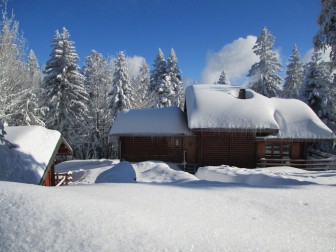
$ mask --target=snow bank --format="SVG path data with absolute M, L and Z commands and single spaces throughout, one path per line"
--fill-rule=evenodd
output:
M 169 108 L 151 109 L 138 109 L 124 110 L 119 113 L 111 129 L 110 134 L 119 136 L 124 135 L 131 136 L 129 135 L 140 136 L 151 136 L 174 135 L 186 135 L 190 134 L 186 121 L 184 114 L 179 108 L 175 107 L 167 107 Z
M 0 242 L 2 251 L 159 251 L 331 251 L 335 250 L 336 227 L 335 222 L 336 217 L 335 208 L 336 204 L 335 187 L 314 185 L 276 189 L 239 186 L 230 186 L 224 183 L 209 182 L 205 183 L 192 183 L 192 187 L 188 187 L 188 182 L 182 186 L 173 183 L 170 187 L 165 184 L 133 183 L 124 183 L 102 184 L 48 188 L 32 185 L 3 182 L 0 185 L 0 212 L 3 213 L 0 219 Z
M 286 185 L 294 185 L 313 184 L 310 182 L 302 181 L 286 177 L 270 172 L 269 170 L 249 169 L 240 168 L 223 165 L 218 167 L 214 166 L 200 167 L 195 175 L 198 178 L 203 180 L 224 182 L 229 183 L 236 183 L 249 185 L 254 186 L 268 187 Z
M 56 172 L 65 172 L 72 171 L 72 175 L 73 179 L 71 185 L 102 183 L 132 183 L 136 182 L 153 183 L 172 183 L 193 181 L 198 180 L 196 177 L 186 172 L 181 171 L 176 165 L 171 163 L 167 164 L 159 161 L 149 161 L 132 164 L 126 161 L 119 163 L 119 160 L 74 160 L 61 163 L 56 166 Z
M 5 129 L 7 133 L 6 138 L 8 141 L 17 146 L 16 148 L 11 148 L 7 145 L 0 145 L 0 180 L 4 180 L 27 183 L 39 184 L 42 177 L 50 162 L 53 162 L 52 158 L 57 147 L 61 140 L 61 135 L 58 131 L 50 130 L 40 126 L 18 126 L 16 127 L 6 127 Z
M 56 166 L 56 172 L 65 172 L 72 171 L 73 180 L 71 185 L 103 183 L 134 183 L 136 177 L 136 182 L 147 183 L 182 183 L 200 180 L 242 184 L 263 187 L 267 187 L 288 185 L 318 184 L 323 185 L 336 185 L 336 171 L 308 171 L 291 167 L 276 167 L 253 169 L 246 169 L 226 166 L 208 167 L 202 167 L 198 169 L 196 176 L 182 171 L 175 164 L 156 161 L 149 161 L 131 164 L 125 161 L 118 164 L 120 160 L 109 160 L 103 159 L 101 160 L 74 160 L 61 163 Z
M 219 85 L 193 85 L 186 88 L 186 100 L 188 115 L 188 124 L 190 129 L 216 129 L 239 130 L 270 130 L 274 132 L 273 138 L 320 139 L 330 139 L 334 138 L 332 131 L 328 128 L 306 104 L 301 101 L 293 99 L 268 98 L 248 89 L 246 91 L 247 99 L 238 99 L 237 93 L 239 89 L 238 87 L 227 87 Z
M 73 160 L 60 163 L 56 165 L 56 172 L 65 172 L 72 171 L 72 181 L 71 185 L 88 184 L 94 184 L 98 176 L 105 171 L 109 169 L 119 162 L 119 160 L 112 160 L 102 159 L 100 160 Z
M 167 164 L 162 162 L 154 161 L 147 161 L 133 164 L 134 169 L 136 173 L 137 182 L 161 183 L 182 182 L 193 181 L 198 180 L 196 177 L 186 172 L 179 170 L 173 169 Z
M 124 161 L 120 163 L 101 173 L 97 178 L 95 182 L 96 183 L 135 183 L 136 181 L 136 174 L 133 167 L 130 162 Z

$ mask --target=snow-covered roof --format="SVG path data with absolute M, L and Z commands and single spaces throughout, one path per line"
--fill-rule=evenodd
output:
M 268 98 L 255 92 L 250 89 L 246 89 L 246 99 L 239 99 L 238 96 L 240 87 L 225 86 L 224 85 L 197 85 L 189 86 L 186 90 L 186 100 L 188 124 L 189 128 L 193 130 L 204 129 L 246 130 L 263 131 L 269 131 L 277 134 L 272 137 L 281 138 L 312 139 L 329 139 L 334 137 L 331 130 L 327 127 L 307 105 L 301 101 L 293 99 Z
M 315 113 L 308 105 L 301 101 L 296 99 L 292 99 L 270 98 L 272 103 L 274 112 L 273 116 L 278 124 L 280 129 L 278 133 L 275 137 L 277 138 L 292 139 L 330 139 L 335 138 L 333 133 L 319 118 Z
M 110 134 L 113 135 L 120 136 L 124 135 L 131 136 L 162 136 L 185 135 L 189 135 L 190 132 L 187 126 L 186 119 L 184 114 L 179 108 L 175 107 L 167 107 L 169 108 L 133 109 L 129 109 L 121 111 L 118 115 L 111 129 Z
M 49 168 L 52 163 L 58 149 L 58 148 L 62 142 L 62 138 L 60 132 L 39 126 L 17 126 L 13 127 L 5 127 L 6 134 L 4 138 L 17 147 L 10 147 L 4 144 L 0 144 L 0 180 L 3 180 L 19 182 L 35 184 L 39 184 L 44 175 L 45 171 Z

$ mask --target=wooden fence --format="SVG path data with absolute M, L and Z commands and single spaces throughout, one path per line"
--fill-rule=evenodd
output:
M 261 158 L 257 166 L 260 167 L 284 166 L 289 166 L 309 170 L 336 170 L 336 159 L 332 158 L 314 159 L 275 159 Z
M 55 185 L 58 186 L 64 186 L 69 184 L 72 180 L 72 172 L 70 171 L 66 173 L 55 173 Z

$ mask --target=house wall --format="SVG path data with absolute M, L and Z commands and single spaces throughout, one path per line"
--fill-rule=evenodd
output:
M 291 159 L 305 159 L 307 156 L 306 152 L 307 148 L 307 143 L 303 142 L 296 142 L 269 140 L 256 140 L 255 133 L 241 132 L 224 132 L 198 131 L 194 136 L 168 137 L 120 137 L 121 149 L 121 159 L 133 162 L 137 162 L 149 160 L 159 160 L 167 162 L 182 163 L 184 160 L 184 153 L 187 164 L 196 164 L 197 166 L 218 165 L 227 165 L 245 168 L 255 168 L 260 159 L 265 157 L 265 152 L 266 144 L 277 144 L 281 146 L 290 145 L 289 151 Z M 282 148 L 280 156 L 282 155 Z
M 51 167 L 48 171 L 46 177 L 45 175 L 45 179 L 42 184 L 45 186 L 55 186 L 55 166 L 53 163 Z
M 199 139 L 198 144 L 199 145 L 198 152 L 198 156 L 199 158 L 198 163 L 203 166 L 208 165 L 220 165 L 224 164 L 234 166 L 247 168 L 251 168 L 256 167 L 256 149 L 255 134 L 246 132 L 211 132 L 202 131 L 197 133 Z
M 120 137 L 121 151 L 121 159 L 126 160 L 132 162 L 137 162 L 149 160 L 159 160 L 167 162 L 182 163 L 183 161 L 184 148 L 183 147 L 183 137 Z

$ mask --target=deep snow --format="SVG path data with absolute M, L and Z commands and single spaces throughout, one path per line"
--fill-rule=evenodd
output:
M 247 176 L 254 177 L 252 170 L 250 175 L 244 170 L 239 171 L 232 167 L 216 167 L 221 171 L 217 178 L 232 177 L 232 181 L 223 183 L 203 180 L 180 171 L 176 167 L 159 162 L 145 162 L 134 164 L 125 162 L 115 165 L 118 161 L 104 160 L 93 160 L 85 162 L 74 161 L 61 164 L 56 168 L 63 171 L 72 169 L 74 174 L 82 172 L 82 177 L 71 186 L 51 188 L 10 182 L 0 182 L 0 251 L 59 251 L 63 250 L 80 251 L 336 251 L 336 200 L 335 196 L 336 172 L 316 172 L 314 184 L 298 183 L 302 179 L 314 178 L 313 172 L 300 174 L 300 170 L 291 168 L 254 171 L 265 175 L 265 179 L 252 186 L 246 184 L 244 179 L 237 178 Z M 278 185 L 263 184 L 267 176 L 274 177 L 277 173 Z M 99 177 L 109 183 L 94 184 Z M 215 172 L 215 168 L 205 167 L 209 174 Z M 114 180 L 113 173 L 119 174 L 119 181 Z M 131 178 L 128 182 L 116 183 L 127 178 Z M 122 174 L 122 167 L 128 167 L 126 172 Z M 329 176 L 328 183 L 321 178 Z M 136 174 L 137 181 L 132 177 Z M 288 179 L 285 174 L 292 176 Z
M 334 138 L 333 133 L 304 102 L 294 99 L 268 98 L 255 92 L 250 89 L 246 89 L 246 99 L 239 99 L 238 95 L 240 87 L 236 87 L 221 85 L 193 85 L 186 88 L 186 102 L 188 122 L 189 129 L 214 129 L 218 128 L 230 130 L 254 130 L 258 129 L 278 131 L 278 133 L 272 137 L 288 139 L 330 139 Z

